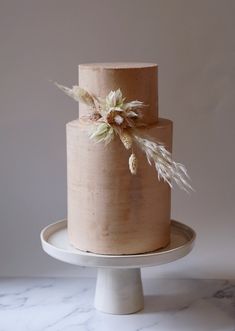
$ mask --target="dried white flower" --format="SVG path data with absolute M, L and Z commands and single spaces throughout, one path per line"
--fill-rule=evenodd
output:
M 115 91 L 111 91 L 106 97 L 106 104 L 108 108 L 116 107 L 122 104 L 124 100 L 122 97 L 122 93 L 120 89 L 119 89 Z
M 117 115 L 115 116 L 114 117 L 114 122 L 119 125 L 121 125 L 123 123 L 124 119 L 122 116 L 118 115 Z
M 104 117 L 111 113 L 115 113 L 120 112 L 120 116 L 124 117 L 124 122 L 126 122 L 127 126 L 132 127 L 133 127 L 133 123 L 128 120 L 128 119 L 132 119 L 134 120 L 142 117 L 141 109 L 147 106 L 142 102 L 137 100 L 125 103 L 125 97 L 124 99 L 120 89 L 119 89 L 115 91 L 111 91 L 106 97 L 104 102 L 104 100 L 100 100 L 101 110 L 102 108 L 101 112 Z
M 129 158 L 129 169 L 131 173 L 131 174 L 136 175 L 137 173 L 138 163 L 136 155 L 133 152 Z

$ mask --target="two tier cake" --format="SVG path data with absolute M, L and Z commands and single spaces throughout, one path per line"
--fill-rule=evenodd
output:
M 68 94 L 79 102 L 79 118 L 67 124 L 67 169 L 68 191 L 68 229 L 69 239 L 72 245 L 80 250 L 102 254 L 134 254 L 154 251 L 169 244 L 170 238 L 171 183 L 172 179 L 182 186 L 189 186 L 184 178 L 186 172 L 182 165 L 174 162 L 171 158 L 172 142 L 172 121 L 158 117 L 158 68 L 157 64 L 141 63 L 103 63 L 101 64 L 85 64 L 79 65 L 79 86 L 70 89 L 59 86 Z

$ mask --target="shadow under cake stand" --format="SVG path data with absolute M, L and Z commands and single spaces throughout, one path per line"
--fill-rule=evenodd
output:
M 80 251 L 69 244 L 67 232 L 67 220 L 62 220 L 45 227 L 41 232 L 41 241 L 43 250 L 52 257 L 64 262 L 76 265 L 90 267 L 97 267 L 98 271 L 94 304 L 96 309 L 107 313 L 116 314 L 128 314 L 136 312 L 144 308 L 144 301 L 141 277 L 140 268 L 160 265 L 174 261 L 186 255 L 192 250 L 196 235 L 193 229 L 177 221 L 171 220 L 171 242 L 167 247 L 150 253 L 130 255 L 104 255 Z

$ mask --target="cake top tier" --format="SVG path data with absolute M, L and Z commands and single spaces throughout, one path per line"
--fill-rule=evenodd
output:
M 158 67 L 156 64 L 148 63 L 128 63 L 97 63 L 83 64 L 79 65 L 79 86 L 98 97 L 105 97 L 112 90 L 120 89 L 127 102 L 129 101 L 138 100 L 143 102 L 148 106 L 143 111 L 143 121 L 148 124 L 151 124 L 156 122 L 158 118 L 158 92 L 157 79 Z M 79 116 L 87 115 L 87 106 L 83 104 L 80 104 L 80 109 Z

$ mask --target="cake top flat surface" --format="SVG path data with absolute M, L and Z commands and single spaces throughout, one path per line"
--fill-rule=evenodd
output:
M 109 63 L 89 63 L 81 64 L 80 63 L 79 68 L 92 68 L 111 69 L 131 69 L 144 68 L 155 67 L 158 65 L 154 63 L 150 63 L 132 62 L 111 62 Z

